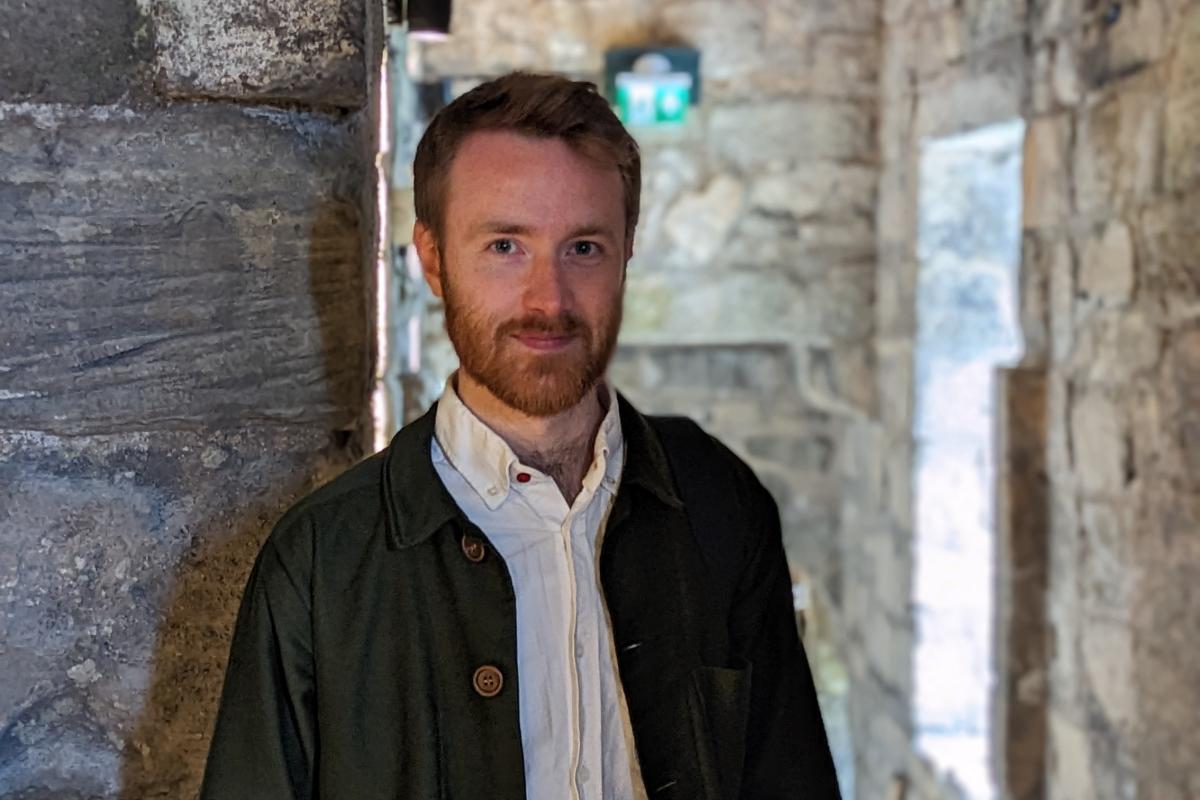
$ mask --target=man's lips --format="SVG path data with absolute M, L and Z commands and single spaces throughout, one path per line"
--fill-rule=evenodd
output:
M 529 348 L 541 351 L 550 351 L 562 349 L 570 345 L 577 337 L 572 334 L 554 334 L 535 332 L 514 333 L 514 338 Z

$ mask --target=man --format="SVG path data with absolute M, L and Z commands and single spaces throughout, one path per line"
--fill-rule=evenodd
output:
M 429 286 L 445 302 L 447 330 L 462 364 L 433 410 L 399 432 L 388 447 L 300 502 L 284 516 L 258 556 L 240 611 L 202 795 L 205 800 L 308 798 L 623 800 L 627 798 L 836 798 L 836 781 L 806 659 L 797 636 L 776 507 L 748 468 L 698 428 L 642 417 L 603 378 L 615 345 L 639 204 L 640 166 L 637 146 L 590 84 L 516 73 L 482 85 L 437 114 L 419 145 L 414 169 L 417 217 L 414 238 Z

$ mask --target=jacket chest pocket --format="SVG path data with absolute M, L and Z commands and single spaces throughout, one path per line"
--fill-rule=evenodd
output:
M 666 800 L 674 798 L 693 800 L 736 800 L 740 793 L 750 706 L 751 664 L 744 662 L 735 668 L 700 666 L 684 675 L 653 709 L 648 709 L 640 721 L 638 745 L 647 791 L 651 800 Z

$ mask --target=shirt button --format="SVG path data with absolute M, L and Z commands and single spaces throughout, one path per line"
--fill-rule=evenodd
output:
M 587 782 L 590 778 L 590 774 L 586 766 L 581 765 L 577 772 L 577 777 L 579 782 L 582 783 Z
M 461 548 L 464 555 L 468 560 L 474 563 L 478 563 L 485 559 L 486 553 L 486 547 L 482 540 L 477 537 L 468 535 L 464 535 L 461 540 Z
M 577 643 L 575 646 L 575 656 L 578 658 L 582 658 L 584 653 L 584 649 L 582 645 Z
M 526 472 L 519 472 L 516 476 L 516 480 L 521 483 L 528 483 L 531 479 L 532 476 Z
M 489 486 L 486 491 L 489 496 L 496 496 L 499 492 L 499 488 L 495 486 Z
M 473 676 L 473 687 L 480 696 L 490 698 L 499 694 L 503 686 L 503 675 L 497 667 L 490 665 L 483 665 L 476 670 Z

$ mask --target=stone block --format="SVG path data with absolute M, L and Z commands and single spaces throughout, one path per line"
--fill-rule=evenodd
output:
M 1129 626 L 1129 619 L 1139 576 L 1131 566 L 1134 560 L 1133 533 L 1137 528 L 1129 505 L 1085 501 L 1081 504 L 1080 517 L 1082 540 L 1082 556 L 1080 564 L 1080 583 L 1084 622 L 1082 633 L 1084 661 L 1089 658 L 1088 617 L 1092 617 L 1101 630 L 1091 632 L 1095 638 L 1093 652 L 1102 654 L 1104 638 L 1119 635 L 1103 628 L 1105 624 Z
M 0 5 L 0 102 L 65 103 L 83 105 L 111 104 L 142 83 L 150 60 L 150 35 L 148 23 L 134 0 L 86 0 L 81 3 L 40 3 L 6 2 Z
M 1165 423 L 1161 442 L 1163 449 L 1159 451 L 1163 470 L 1178 485 L 1193 493 L 1200 493 L 1200 330 L 1193 328 L 1175 333 L 1168 342 L 1159 392 L 1162 398 L 1162 410 Z
M 805 293 L 809 299 L 810 307 L 803 320 L 803 331 L 812 337 L 825 342 L 858 342 L 866 338 L 874 328 L 875 269 L 873 264 L 842 265 L 806 286 Z
M 1048 782 L 1049 796 L 1063 798 L 1089 798 L 1097 796 L 1093 787 L 1093 770 L 1090 747 L 1086 730 L 1063 713 L 1052 711 L 1050 715 L 1050 753 Z
M 848 416 L 859 414 L 874 414 L 878 405 L 874 349 L 868 339 L 860 342 L 829 347 L 809 347 L 807 354 L 803 384 L 806 394 L 814 404 Z
M 807 436 L 793 435 L 757 435 L 746 438 L 746 449 L 750 456 L 772 462 L 794 470 L 810 473 L 827 474 L 834 468 L 834 443 L 829 434 L 816 434 Z
M 961 8 L 968 34 L 969 47 L 973 50 L 999 40 L 1022 36 L 1026 30 L 1029 4 L 1023 0 L 965 0 Z
M 880 49 L 876 34 L 853 31 L 843 31 L 806 35 L 794 42 L 785 40 L 771 19 L 775 5 L 768 6 L 767 35 L 757 59 L 747 59 L 745 75 L 722 87 L 719 97 L 738 100 L 751 96 L 776 97 L 799 95 L 814 97 L 873 99 L 878 95 L 880 75 Z
M 304 114 L 181 105 L 155 112 L 37 112 L 0 107 L 0 195 L 10 214 L 0 215 L 0 280 L 6 287 L 0 306 L 0 426 L 79 433 L 229 423 L 252 419 L 314 423 L 331 429 L 354 424 L 369 377 L 360 193 L 367 174 L 356 126 Z
M 674 249 L 686 257 L 690 266 L 705 266 L 719 253 L 742 209 L 745 190 L 743 183 L 730 175 L 718 175 L 701 191 L 682 195 L 667 212 L 663 223 L 665 232 Z
M 757 177 L 750 188 L 749 201 L 751 207 L 775 214 L 784 214 L 797 219 L 818 215 L 826 217 L 845 215 L 870 216 L 874 213 L 878 175 L 877 169 L 860 165 L 825 162 L 809 162 L 783 173 L 771 172 Z
M 348 464 L 348 459 L 324 430 L 275 426 L 242 431 L 188 430 L 63 437 L 16 431 L 0 432 L 0 588 L 0 742 L 0 795 L 20 798 L 42 790 L 46 796 L 137 797 L 195 795 L 225 667 L 229 635 L 246 576 L 265 533 L 294 498 Z
M 869 160 L 875 151 L 873 110 L 868 103 L 815 99 L 766 102 L 720 106 L 711 111 L 707 141 L 714 157 L 747 171 L 813 160 Z
M 141 0 L 153 21 L 155 58 L 159 88 L 169 95 L 187 97 L 201 96 L 263 101 L 282 101 L 357 109 L 365 104 L 367 79 L 364 51 L 367 5 L 363 0 L 319 0 L 313 3 L 288 0 L 267 5 L 251 0 L 216 0 L 204 3 L 193 0 Z
M 1079 269 L 1078 298 L 1098 307 L 1117 307 L 1125 304 L 1132 298 L 1136 275 L 1133 239 L 1128 226 L 1120 220 L 1112 220 L 1084 241 L 1081 251 Z
M 1073 134 L 1071 117 L 1065 114 L 1033 118 L 1027 125 L 1023 161 L 1023 223 L 1026 228 L 1048 228 L 1065 224 L 1071 213 L 1071 186 L 1069 149 Z
M 656 274 L 631 270 L 627 279 L 626 312 L 622 329 L 623 341 L 705 343 L 719 342 L 792 341 L 798 337 L 810 338 L 819 331 L 820 319 L 810 306 L 815 302 L 795 281 L 777 271 L 759 272 L 741 271 L 714 272 L 705 281 L 697 281 L 693 272 Z
M 723 99 L 731 95 L 732 83 L 763 60 L 764 11 L 758 4 L 748 3 L 731 4 L 717 0 L 687 0 L 661 4 L 656 22 L 660 36 L 685 43 L 702 51 L 701 68 L 707 94 L 710 87 Z
M 634 263 L 639 270 L 655 270 L 669 266 L 683 268 L 687 266 L 684 256 L 673 251 L 666 236 L 665 217 L 672 204 L 682 195 L 699 192 L 705 179 L 702 149 L 690 148 L 677 144 L 642 147 L 642 190 L 641 209 L 635 243 Z
M 610 371 L 616 385 L 647 394 L 658 392 L 703 392 L 711 395 L 736 393 L 767 394 L 785 392 L 796 385 L 794 365 L 788 346 L 780 344 L 720 344 L 688 346 L 684 345 L 623 344 L 616 352 Z
M 1090 90 L 1102 89 L 1145 69 L 1163 57 L 1167 43 L 1167 21 L 1162 2 L 1149 1 L 1134 3 L 1110 3 L 1098 13 L 1094 13 L 1082 26 L 1079 61 L 1081 82 Z
M 1138 282 L 1140 291 L 1166 311 L 1167 320 L 1193 318 L 1195 305 L 1200 300 L 1200 227 L 1194 223 L 1200 216 L 1200 187 L 1188 193 L 1164 197 L 1144 207 L 1138 217 L 1139 269 Z
M 1066 36 L 1044 42 L 1034 50 L 1032 72 L 1032 94 L 1033 112 L 1039 115 L 1056 111 L 1066 107 L 1075 107 L 1083 98 L 1084 89 L 1080 76 L 1078 45 L 1075 37 Z
M 1074 345 L 1074 322 L 1075 276 L 1074 255 L 1069 243 L 1066 239 L 1050 240 L 1042 239 L 1037 250 L 1039 262 L 1037 269 L 1046 276 L 1047 286 L 1049 352 L 1052 362 L 1063 363 L 1069 357 Z
M 1082 114 L 1078 123 L 1072 158 L 1076 207 L 1079 213 L 1093 219 L 1102 219 L 1121 214 L 1157 192 L 1162 186 L 1162 152 L 1164 101 L 1159 88 L 1148 79 L 1132 83 L 1121 91 L 1108 96 Z
M 873 0 L 778 0 L 767 5 L 766 20 L 767 46 L 772 45 L 772 36 L 780 36 L 782 31 L 794 30 L 805 34 L 812 33 L 824 34 L 850 31 L 871 33 L 879 27 L 879 16 L 878 3 Z
M 1200 184 L 1200 7 L 1194 6 L 1178 23 L 1167 91 L 1166 120 L 1166 187 L 1173 191 L 1181 191 Z
M 733 234 L 718 260 L 723 268 L 732 268 L 790 277 L 799 285 L 828 280 L 839 271 L 856 269 L 860 265 L 871 262 L 875 253 L 875 240 L 871 216 L 864 214 L 841 214 L 814 216 L 799 221 L 787 215 L 755 208 L 739 220 Z
M 1051 38 L 1056 38 L 1079 29 L 1083 26 L 1085 19 L 1087 0 L 1040 0 L 1030 7 L 1030 30 L 1035 41 L 1039 43 Z
M 1162 353 L 1163 331 L 1154 319 L 1141 310 L 1125 313 L 1097 312 L 1087 317 L 1074 333 L 1074 348 L 1065 366 L 1067 374 L 1079 383 L 1094 386 L 1108 386 L 1116 389 L 1127 385 L 1138 376 L 1150 374 L 1158 364 Z
M 1126 470 L 1131 457 L 1124 410 L 1111 399 L 1103 394 L 1096 392 L 1076 397 L 1072 405 L 1070 421 L 1075 473 L 1081 490 L 1087 495 L 1119 497 L 1125 488 L 1127 480 Z
M 1027 58 L 1021 41 L 1017 38 L 973 55 L 970 60 L 953 65 L 921 85 L 915 123 L 915 135 L 919 138 L 946 136 L 994 123 L 1021 117 L 1026 83 Z

